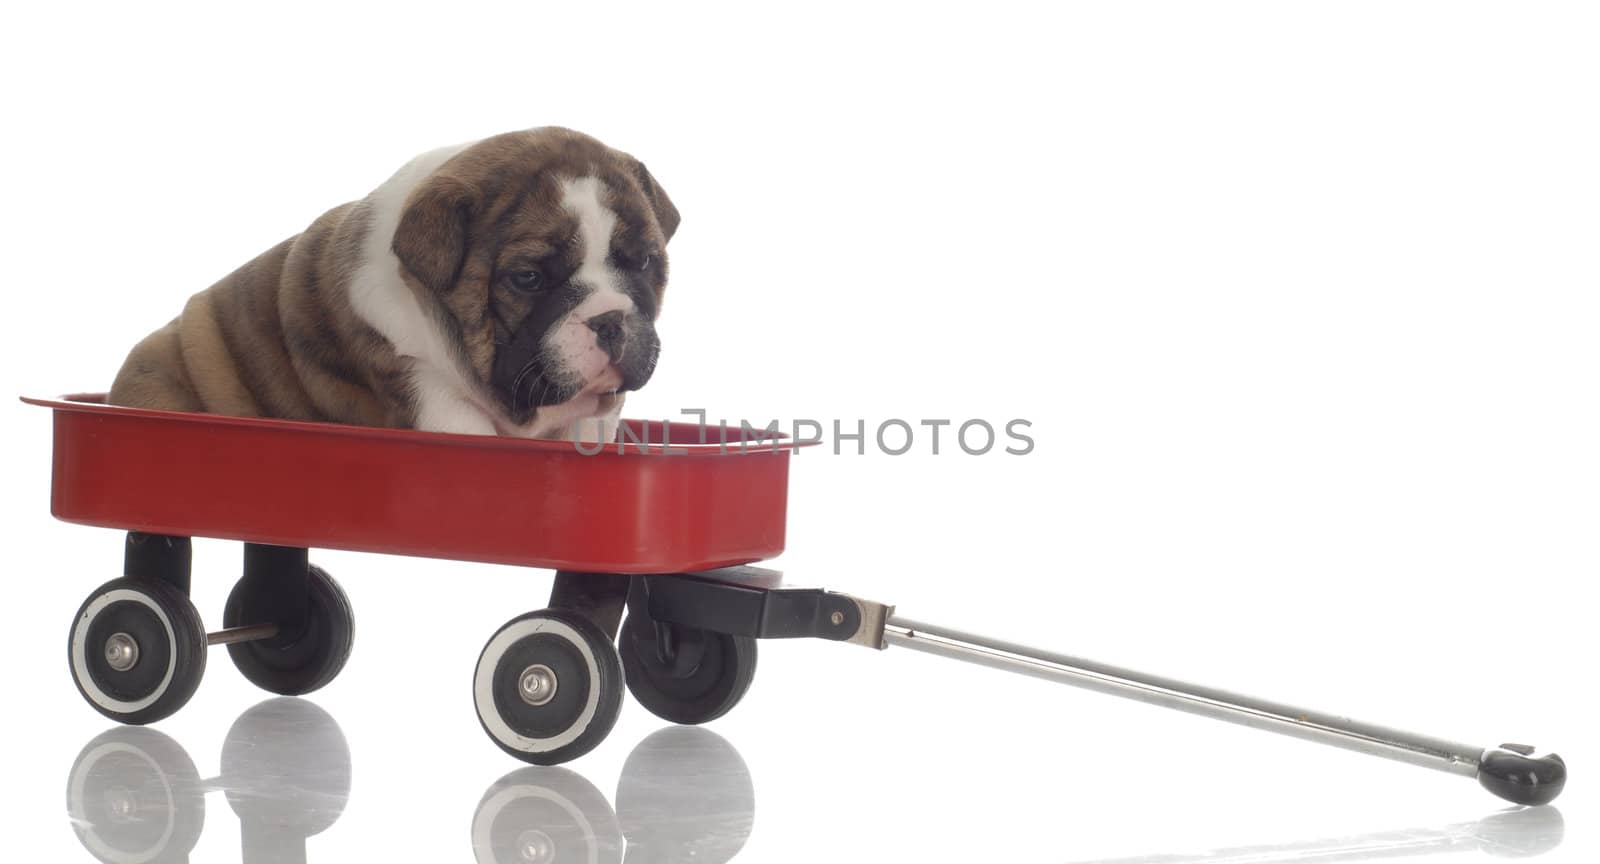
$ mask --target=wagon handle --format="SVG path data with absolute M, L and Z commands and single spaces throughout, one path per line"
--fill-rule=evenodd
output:
M 1484 748 L 1426 736 L 1093 661 L 888 614 L 880 631 L 852 641 L 883 648 L 896 646 L 1048 680 L 1441 771 L 1476 778 L 1484 788 L 1503 799 L 1522 805 L 1542 805 L 1553 801 L 1563 789 L 1567 772 L 1561 756 L 1516 743 Z M 862 602 L 866 605 L 892 611 L 892 607 Z

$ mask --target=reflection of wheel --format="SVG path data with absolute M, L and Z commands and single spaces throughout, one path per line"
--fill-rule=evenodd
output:
M 615 798 L 617 816 L 627 841 L 630 860 L 691 861 L 713 864 L 732 860 L 743 847 L 752 831 L 755 811 L 755 790 L 749 771 L 739 752 L 726 740 L 705 728 L 667 727 L 650 734 L 634 748 L 624 763 Z
M 185 861 L 196 844 L 204 825 L 204 795 L 193 761 L 177 743 L 154 729 L 116 728 L 101 734 L 84 746 L 73 765 L 68 782 L 67 801 L 70 821 L 81 844 L 97 859 L 108 864 L 144 864 L 167 861 Z
M 551 609 L 522 615 L 505 624 L 487 643 L 478 660 L 474 681 L 474 702 L 482 727 L 504 751 L 524 761 L 540 765 L 556 765 L 587 753 L 609 733 L 619 715 L 623 685 L 619 660 L 609 638 L 587 617 L 569 610 Z
M 278 696 L 259 703 L 240 715 L 227 732 L 221 751 L 221 781 L 229 804 L 245 826 L 265 826 L 267 834 L 246 836 L 269 836 L 280 849 L 291 838 L 309 838 L 327 829 L 340 817 L 348 801 L 352 777 L 350 748 L 335 718 L 308 700 Z
M 75 617 L 69 641 L 69 662 L 77 689 L 94 708 L 113 720 L 129 724 L 146 724 L 172 715 L 192 697 L 203 675 L 206 657 L 206 634 L 197 611 L 186 596 L 167 583 L 151 580 L 123 578 L 107 582 L 88 596 Z
M 676 626 L 670 628 L 671 657 L 663 657 L 655 622 L 643 615 L 630 613 L 621 630 L 617 644 L 629 690 L 640 704 L 658 717 L 676 723 L 692 725 L 709 722 L 727 713 L 741 700 L 754 678 L 758 646 L 753 638 Z
M 308 578 L 308 602 L 303 626 L 287 628 L 271 639 L 232 643 L 227 650 L 236 667 L 249 681 L 270 692 L 286 695 L 304 695 L 329 684 L 344 666 L 352 649 L 354 624 L 350 602 L 339 584 L 321 568 L 310 564 Z M 274 622 L 275 611 L 283 606 L 284 580 L 257 577 L 240 579 L 229 594 L 222 622 L 228 628 Z
M 531 861 L 541 864 L 614 864 L 623 860 L 623 837 L 612 808 L 601 793 L 584 777 L 563 768 L 523 768 L 506 775 L 486 791 L 474 815 L 472 829 L 474 857 L 479 864 L 524 864 Z

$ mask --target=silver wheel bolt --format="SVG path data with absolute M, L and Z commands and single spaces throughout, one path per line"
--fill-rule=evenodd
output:
M 136 665 L 139 655 L 139 648 L 137 642 L 129 635 L 119 631 L 107 638 L 104 648 L 104 657 L 107 664 L 114 670 L 120 672 L 128 671 Z
M 519 679 L 519 694 L 523 701 L 532 706 L 541 706 L 550 702 L 556 693 L 558 681 L 554 672 L 549 667 L 542 664 L 534 664 L 523 670 Z

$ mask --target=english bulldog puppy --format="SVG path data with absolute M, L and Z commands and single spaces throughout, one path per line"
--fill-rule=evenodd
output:
M 667 279 L 666 245 L 680 223 L 675 206 L 640 161 L 576 131 L 550 127 L 505 134 L 420 155 L 361 201 L 344 204 L 190 299 L 179 316 L 134 347 L 109 390 L 109 403 L 136 407 L 408 428 L 449 433 L 612 440 L 625 393 L 643 386 L 655 368 L 659 347 L 655 324 Z

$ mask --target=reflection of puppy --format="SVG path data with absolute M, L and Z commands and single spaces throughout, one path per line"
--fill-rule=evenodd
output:
M 659 344 L 654 325 L 668 274 L 665 246 L 680 221 L 677 211 L 642 163 L 581 133 L 551 127 L 507 134 L 419 156 L 363 200 L 334 208 L 307 228 L 190 299 L 180 316 L 135 346 L 110 390 L 110 403 L 137 407 L 415 428 L 429 431 L 545 437 L 567 435 L 579 419 L 603 418 L 602 435 L 609 439 L 626 391 L 643 386 L 654 370 Z M 586 438 L 598 431 L 593 421 L 583 424 Z

